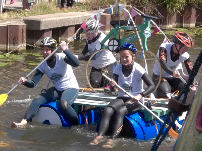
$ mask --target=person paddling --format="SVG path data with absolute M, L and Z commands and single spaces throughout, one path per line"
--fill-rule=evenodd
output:
M 183 65 L 181 63 L 183 62 L 189 75 L 193 68 L 189 53 L 187 52 L 189 48 L 193 46 L 193 41 L 191 37 L 187 34 L 183 32 L 176 32 L 174 36 L 173 37 L 173 42 L 170 42 L 162 43 L 157 53 L 157 58 L 159 58 L 162 69 L 162 77 L 161 82 L 156 92 L 157 97 L 170 98 L 171 93 L 177 91 L 175 90 L 181 91 L 184 87 L 186 83 L 184 81 L 180 75 L 178 68 Z M 158 83 L 159 79 L 160 72 L 159 65 L 156 60 L 153 69 L 153 77 L 152 77 L 155 84 Z
M 78 125 L 78 117 L 71 105 L 72 105 L 78 95 L 79 87 L 75 76 L 72 69 L 72 66 L 75 67 L 79 66 L 79 61 L 68 49 L 66 42 L 62 42 L 60 45 L 63 51 L 61 53 L 57 53 L 53 54 L 50 58 L 39 66 L 31 80 L 29 80 L 23 77 L 19 79 L 18 83 L 23 85 L 29 88 L 35 87 L 40 80 L 44 74 L 50 79 L 53 84 L 53 87 L 41 92 L 40 96 L 34 99 L 33 100 L 25 114 L 23 119 L 19 123 L 13 122 L 10 126 L 18 128 L 23 128 L 30 122 L 31 122 L 33 117 L 35 116 L 39 109 L 40 105 L 46 103 L 57 100 L 57 106 L 59 110 L 68 121 L 70 121 L 72 125 Z M 40 45 L 42 54 L 44 58 L 48 57 L 55 48 L 56 50 L 56 40 L 50 37 L 46 37 L 41 41 Z
M 114 144 L 114 138 L 116 138 L 121 131 L 123 126 L 123 120 L 125 115 L 139 109 L 141 107 L 138 103 L 137 101 L 141 101 L 142 97 L 146 96 L 152 92 L 155 88 L 155 86 L 152 80 L 143 67 L 134 61 L 136 50 L 135 46 L 132 44 L 127 43 L 122 46 L 121 46 L 119 51 L 120 55 L 120 61 L 121 63 L 116 66 L 113 73 L 113 77 L 114 81 L 110 82 L 111 86 L 113 87 L 115 86 L 115 82 L 124 89 L 128 92 L 134 96 L 134 98 L 131 98 L 121 90 L 118 91 L 118 96 L 116 101 L 110 102 L 110 104 L 105 107 L 99 127 L 98 135 L 97 136 L 94 140 L 90 142 L 90 145 L 96 145 L 102 142 L 104 137 L 103 136 L 108 130 L 110 126 L 111 133 L 110 137 L 107 141 L 106 144 L 102 145 L 103 148 L 112 148 Z M 146 90 L 142 89 L 142 85 L 143 81 L 147 86 Z M 108 125 L 112 122 L 114 124 L 110 125 Z
M 104 50 L 96 54 L 93 58 L 91 64 L 92 64 L 92 68 L 90 72 L 90 83 L 93 88 L 98 88 L 107 86 L 108 82 L 108 81 L 103 78 L 102 75 L 102 71 L 103 69 L 107 69 L 108 70 L 111 77 L 112 77 L 113 73 L 113 69 L 116 64 L 116 59 L 112 53 L 112 52 L 108 50 Z M 86 28 L 85 32 L 86 36 L 86 44 L 81 54 L 78 56 L 79 60 L 84 60 L 88 61 L 92 54 L 98 50 L 101 49 L 96 47 L 101 46 L 101 44 L 100 44 L 102 41 L 106 36 L 103 32 L 99 31 L 99 26 L 100 28 L 99 22 L 100 21 L 93 18 L 91 19 L 89 19 L 86 23 Z M 103 44 L 107 46 L 108 44 L 108 40 Z

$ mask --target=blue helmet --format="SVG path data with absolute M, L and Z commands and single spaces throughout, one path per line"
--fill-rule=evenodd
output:
M 119 52 L 123 50 L 129 50 L 133 52 L 133 54 L 136 54 L 137 50 L 135 46 L 136 45 L 134 45 L 130 43 L 126 43 L 124 44 L 121 46 L 119 47 L 121 48 L 117 51 Z

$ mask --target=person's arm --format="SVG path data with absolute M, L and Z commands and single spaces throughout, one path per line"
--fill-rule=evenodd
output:
M 34 75 L 31 80 L 28 80 L 24 83 L 22 84 L 29 88 L 32 88 L 36 86 L 44 74 L 44 72 L 43 74 L 40 70 L 36 70 L 35 74 Z
M 65 41 L 63 41 L 60 43 L 61 49 L 62 49 L 64 54 L 66 55 L 64 59 L 65 62 L 70 65 L 74 67 L 80 66 L 79 65 L 79 61 L 76 56 L 71 53 L 68 48 L 68 43 L 67 45 Z
M 65 53 L 66 57 L 65 56 L 64 61 L 68 64 L 69 64 L 74 67 L 80 66 L 79 65 L 79 61 L 76 56 L 72 54 L 69 50 L 66 50 L 62 52 Z
M 79 60 L 83 60 L 88 61 L 91 55 L 87 53 L 89 52 L 88 49 L 88 45 L 87 42 L 82 52 L 78 57 Z
M 140 94 L 144 97 L 153 92 L 155 88 L 155 85 L 153 81 L 147 73 L 145 73 L 145 75 L 144 73 L 142 77 L 141 77 L 144 82 L 147 86 L 148 87 L 144 90 L 146 91 L 144 91 Z
M 173 75 L 173 70 L 169 67 L 166 65 L 167 59 L 167 52 L 165 48 L 161 47 L 159 49 L 159 58 L 160 64 L 164 71 L 171 75 Z
M 112 86 L 110 88 L 112 92 L 117 90 L 115 89 L 117 88 L 115 84 L 112 82 L 108 83 Z M 118 75 L 117 74 L 113 74 L 113 78 L 111 78 L 115 81 L 114 82 L 118 83 Z
M 190 74 L 193 68 L 193 65 L 190 58 L 188 58 L 188 59 L 184 61 L 185 66 L 188 73 L 189 74 Z

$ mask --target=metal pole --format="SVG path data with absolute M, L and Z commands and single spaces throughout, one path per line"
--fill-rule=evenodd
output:
M 0 0 L 0 13 L 2 13 L 3 9 L 3 0 Z

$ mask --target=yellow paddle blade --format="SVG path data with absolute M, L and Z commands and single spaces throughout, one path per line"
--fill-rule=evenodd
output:
M 1 94 L 0 97 L 0 106 L 5 102 L 8 96 L 7 94 Z

